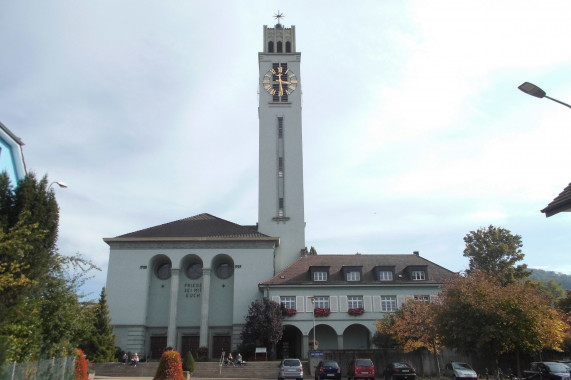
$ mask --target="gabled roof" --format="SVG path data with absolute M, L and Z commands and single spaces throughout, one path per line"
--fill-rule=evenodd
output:
M 23 146 L 24 144 L 20 138 L 18 137 L 11 131 L 2 123 L 0 121 L 0 129 L 6 133 L 12 140 L 18 144 L 18 145 Z
M 540 212 L 545 213 L 546 217 L 549 217 L 563 211 L 571 211 L 571 184 L 569 184 L 558 196 L 543 209 Z
M 194 216 L 183 219 L 148 228 L 111 238 L 103 239 L 107 241 L 134 240 L 190 238 L 203 239 L 246 239 L 277 240 L 277 238 L 272 238 L 258 232 L 256 226 L 242 226 L 211 215 L 206 213 L 202 213 Z
M 319 254 L 301 257 L 274 277 L 260 284 L 260 286 L 270 285 L 310 285 L 314 286 L 327 285 L 354 285 L 373 284 L 378 285 L 385 282 L 378 281 L 375 276 L 374 267 L 394 267 L 394 280 L 386 283 L 392 284 L 409 283 L 421 284 L 422 283 L 437 284 L 455 276 L 455 273 L 415 254 L 383 254 L 323 255 Z M 343 266 L 350 267 L 362 266 L 361 282 L 346 281 L 342 273 Z M 409 280 L 406 271 L 407 267 L 426 267 L 428 278 L 422 281 L 415 281 Z M 312 281 L 310 273 L 310 267 L 329 267 L 328 281 Z

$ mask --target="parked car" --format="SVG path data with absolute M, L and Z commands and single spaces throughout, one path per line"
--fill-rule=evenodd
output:
M 477 379 L 477 373 L 471 368 L 469 364 L 461 362 L 449 362 L 445 367 L 444 376 L 453 379 Z
M 278 380 L 294 378 L 299 380 L 303 380 L 303 367 L 300 359 L 292 358 L 286 358 L 281 361 L 279 365 Z
M 347 372 L 348 380 L 363 379 L 369 379 L 374 380 L 375 372 L 375 368 L 373 363 L 371 359 L 367 358 L 358 358 L 351 361 L 348 368 Z
M 337 362 L 329 360 L 327 361 L 320 361 L 315 369 L 315 380 L 319 380 L 333 378 L 331 379 L 341 380 L 341 369 Z
M 568 370 L 571 374 L 571 360 L 563 360 L 558 362 L 561 363 L 567 366 L 568 368 Z
M 523 372 L 524 377 L 534 377 L 540 380 L 570 380 L 570 373 L 568 368 L 565 364 L 556 362 L 531 362 L 530 369 Z
M 412 380 L 416 379 L 416 370 L 410 365 L 406 363 L 400 362 L 392 362 L 387 365 L 384 371 L 384 376 L 385 380 Z

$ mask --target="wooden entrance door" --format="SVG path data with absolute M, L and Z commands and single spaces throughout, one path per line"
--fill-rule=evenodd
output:
M 182 336 L 181 355 L 183 359 L 189 351 L 190 351 L 195 359 L 197 358 L 199 345 L 199 336 Z
M 221 356 L 222 352 L 225 352 L 227 356 L 231 348 L 231 336 L 214 336 L 213 339 L 213 347 L 212 358 L 219 359 Z
M 167 336 L 151 336 L 150 338 L 151 354 L 151 358 L 154 359 L 160 359 L 161 356 L 165 349 L 167 345 Z

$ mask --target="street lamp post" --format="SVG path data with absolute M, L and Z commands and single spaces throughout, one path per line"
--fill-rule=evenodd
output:
M 571 105 L 570 105 L 559 100 L 553 98 L 546 95 L 546 92 L 537 86 L 533 84 L 528 82 L 525 82 L 519 86 L 518 89 L 529 95 L 539 98 L 544 98 L 544 97 L 561 104 L 571 108 Z
M 311 297 L 310 297 L 313 308 L 312 312 L 313 318 L 313 350 L 317 349 L 316 348 L 316 340 L 315 321 L 315 297 L 313 296 Z
M 61 188 L 66 188 L 69 186 L 65 183 L 60 181 L 52 181 L 48 187 L 48 192 L 54 184 L 56 184 Z

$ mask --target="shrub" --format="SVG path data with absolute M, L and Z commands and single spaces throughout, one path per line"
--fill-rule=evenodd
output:
M 188 351 L 184 358 L 182 366 L 184 371 L 193 372 L 195 367 L 195 361 L 193 356 L 191 352 L 189 351 Z
M 182 365 L 182 361 L 180 355 L 177 351 L 173 350 L 167 350 L 162 354 L 156 374 L 153 380 L 185 380 L 185 377 L 183 375 Z
M 364 313 L 364 309 L 362 308 L 352 308 L 348 309 L 348 314 L 355 316 L 362 315 Z
M 76 349 L 75 371 L 76 375 L 76 380 L 88 380 L 87 363 L 84 352 L 80 349 Z
M 208 347 L 202 346 L 203 347 L 199 347 L 197 351 L 197 361 L 204 362 L 204 361 L 208 361 Z
M 315 308 L 314 311 L 314 316 L 317 317 L 325 317 L 330 315 L 330 309 L 320 308 Z

